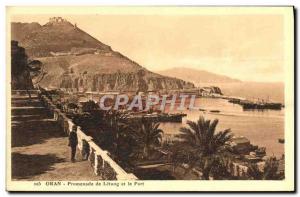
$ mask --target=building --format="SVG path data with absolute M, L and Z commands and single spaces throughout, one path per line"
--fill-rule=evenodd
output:
M 215 86 L 212 86 L 208 87 L 204 87 L 200 88 L 200 91 L 199 89 L 201 96 L 218 96 L 223 95 L 223 94 L 220 88 Z
M 49 17 L 49 22 L 52 23 L 57 23 L 66 22 L 66 19 L 65 19 L 61 17 L 51 17 L 50 19 Z

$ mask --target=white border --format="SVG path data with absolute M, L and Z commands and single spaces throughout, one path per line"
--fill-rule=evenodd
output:
M 75 2 L 74 0 L 69 2 L 65 1 L 57 0 L 47 1 L 27 0 L 25 4 L 25 1 L 19 0 L 5 0 L 0 2 L 0 12 L 1 18 L 0 23 L 0 27 L 3 33 L 1 35 L 0 57 L 1 66 L 0 79 L 3 83 L 0 83 L 0 98 L 1 100 L 0 105 L 4 112 L 6 108 L 5 81 L 6 74 L 5 57 L 6 59 L 5 50 L 6 37 L 5 34 L 5 6 L 18 5 L 20 6 L 23 5 L 82 5 L 295 5 L 299 9 L 300 5 L 299 1 L 293 0 L 288 1 L 280 0 L 270 0 L 266 1 L 256 0 L 252 0 L 251 3 L 247 1 L 229 0 L 209 0 L 205 1 L 189 0 L 186 1 L 182 0 L 146 0 L 142 1 L 138 0 L 125 0 L 127 1 L 117 0 L 113 1 L 109 0 L 88 0 Z M 1 143 L 3 152 L 0 156 L 2 160 L 1 165 L 2 175 L 6 174 L 5 173 L 5 143 L 6 117 L 5 113 L 0 113 L 1 129 L 2 134 Z M 5 185 L 5 178 L 3 175 L 0 182 L 1 186 L 1 194 L 8 197 L 8 193 L 4 191 Z M 299 20 L 297 20 L 297 25 L 299 28 Z M 298 50 L 296 55 L 297 57 L 299 53 Z M 299 73 L 299 68 L 298 70 L 297 76 Z M 298 117 L 296 121 L 298 121 Z

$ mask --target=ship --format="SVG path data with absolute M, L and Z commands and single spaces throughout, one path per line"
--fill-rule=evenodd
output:
M 211 113 L 220 113 L 220 110 L 210 110 Z
M 277 103 L 269 102 L 271 103 L 263 102 L 257 102 L 243 101 L 245 102 L 240 102 L 240 106 L 241 104 L 243 108 L 243 110 L 250 110 L 255 109 L 262 110 L 266 109 L 277 110 L 281 110 L 282 106 L 282 104 L 281 103 Z
M 232 98 L 228 100 L 229 103 L 238 104 L 240 104 L 241 100 L 242 99 Z

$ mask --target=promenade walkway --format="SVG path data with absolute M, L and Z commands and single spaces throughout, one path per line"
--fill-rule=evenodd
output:
M 68 146 L 68 138 L 59 128 L 56 122 L 47 114 L 46 110 L 34 94 L 30 102 L 28 96 L 22 96 L 12 95 L 12 131 L 11 135 L 12 153 L 12 180 L 57 181 L 65 181 L 69 180 L 76 181 L 80 181 L 99 180 L 101 177 L 95 175 L 89 161 L 83 161 L 78 150 L 77 152 L 75 164 L 70 162 L 70 149 Z

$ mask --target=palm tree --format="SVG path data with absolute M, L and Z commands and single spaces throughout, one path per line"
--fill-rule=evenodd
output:
M 146 118 L 142 118 L 138 120 L 132 125 L 132 134 L 131 134 L 135 139 L 137 143 L 138 147 L 139 146 L 142 153 L 142 157 L 146 159 L 148 159 L 151 150 L 160 145 L 162 141 L 162 138 L 163 130 L 159 129 L 159 127 L 160 123 L 145 119 Z
M 107 128 L 110 133 L 111 141 L 111 142 L 114 146 L 114 150 L 116 154 L 118 154 L 120 141 L 124 136 L 128 130 L 128 126 L 127 121 L 128 114 L 120 112 L 120 111 L 113 110 L 109 110 L 104 116 L 104 122 L 103 120 L 104 125 L 103 125 L 106 130 Z
M 220 162 L 223 156 L 222 151 L 225 144 L 227 142 L 232 138 L 231 132 L 230 128 L 223 131 L 216 133 L 216 127 L 218 123 L 218 118 L 211 122 L 210 120 L 205 120 L 203 116 L 200 116 L 197 122 L 187 121 L 188 127 L 184 127 L 180 128 L 180 132 L 177 136 L 180 140 L 179 144 L 182 144 L 182 148 L 184 148 L 188 150 L 190 157 L 188 162 L 191 169 L 196 166 L 201 168 L 204 179 L 208 180 L 210 173 L 214 171 L 213 168 L 216 163 L 220 164 Z

